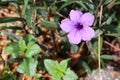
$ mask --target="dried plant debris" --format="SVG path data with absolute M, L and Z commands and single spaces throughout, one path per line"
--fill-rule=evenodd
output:
M 120 72 L 113 69 L 114 68 L 109 66 L 109 68 L 103 69 L 102 69 L 99 71 L 95 71 L 91 74 L 88 74 L 86 78 L 84 79 L 87 80 L 119 80 L 120 76 Z

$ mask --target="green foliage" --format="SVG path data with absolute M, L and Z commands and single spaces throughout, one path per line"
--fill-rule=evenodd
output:
M 54 22 L 47 21 L 43 21 L 42 20 L 41 25 L 51 29 L 57 28 L 58 27 L 56 23 Z
M 24 52 L 26 48 L 26 46 L 25 41 L 21 39 L 19 42 L 20 43 L 16 43 L 10 44 L 11 45 L 7 48 L 9 49 L 9 48 L 13 49 L 13 51 L 11 50 L 12 55 L 13 54 L 19 54 Z M 8 51 L 7 53 L 9 53 Z M 12 52 L 13 52 L 14 53 L 12 53 Z
M 2 76 L 0 78 L 2 80 L 17 80 L 17 76 L 14 74 L 13 73 L 13 72 L 6 70 L 2 73 Z
M 6 17 L 8 18 L 4 18 L 0 19 L 0 23 L 13 22 L 18 21 L 25 22 L 25 19 L 16 17 Z
M 33 42 L 37 42 L 37 38 L 34 38 L 36 37 L 30 34 L 28 34 L 23 37 L 23 38 L 25 41 L 27 45 L 29 41 L 30 43 L 32 41 Z
M 86 62 L 84 61 L 82 61 L 81 64 L 83 68 L 84 68 L 87 73 L 91 73 L 92 72 L 90 68 Z
M 115 56 L 109 55 L 104 55 L 106 54 L 102 55 L 101 54 L 101 58 L 107 60 L 115 60 Z
M 114 51 L 106 51 L 106 47 L 111 49 L 111 45 L 115 46 L 116 48 L 116 44 L 120 46 L 119 41 L 115 43 L 115 45 L 111 43 L 115 40 L 115 39 L 120 37 L 120 18 L 119 16 L 120 12 L 119 10 L 120 6 L 120 1 L 118 0 L 103 0 L 103 2 L 100 1 L 102 0 L 1 0 L 0 3 L 0 51 L 1 51 L 5 52 L 1 49 L 5 46 L 1 45 L 4 40 L 2 37 L 7 35 L 7 40 L 4 41 L 8 42 L 7 47 L 4 51 L 10 56 L 7 61 L 5 61 L 4 67 L 5 67 L 3 72 L 0 71 L 1 72 L 0 76 L 0 80 L 17 80 L 18 75 L 17 75 L 11 71 L 11 65 L 13 65 L 15 60 L 19 65 L 17 69 L 18 73 L 26 74 L 31 77 L 33 77 L 37 80 L 40 80 L 45 76 L 40 73 L 39 72 L 46 70 L 52 76 L 52 80 L 78 80 L 78 77 L 73 70 L 71 70 L 71 66 L 68 65 L 69 59 L 65 59 L 70 57 L 76 62 L 75 65 L 72 65 L 72 69 L 77 69 L 83 70 L 87 73 L 91 73 L 97 66 L 98 54 L 98 46 L 100 47 L 101 68 L 106 68 L 106 60 L 111 62 L 113 60 L 120 60 L 120 57 L 112 56 L 117 54 Z M 67 33 L 66 33 L 59 28 L 61 20 L 65 18 L 69 18 L 69 14 L 68 14 L 72 9 L 76 10 L 80 10 L 84 13 L 89 12 L 96 16 L 95 17 L 94 24 L 90 27 L 94 28 L 96 33 L 94 38 L 90 41 L 82 42 L 83 46 L 81 46 L 82 44 L 74 45 L 75 44 L 70 44 L 67 39 Z M 7 14 L 14 12 L 18 13 L 20 17 L 6 17 L 9 15 L 4 14 L 6 10 Z M 101 21 L 99 20 L 100 10 L 100 5 L 103 5 L 102 15 L 102 19 Z M 76 54 L 71 55 L 71 53 L 77 53 L 79 53 L 83 57 L 76 57 Z M 58 58 L 62 59 L 61 63 L 52 59 L 54 58 L 58 60 Z M 98 45 L 98 37 L 100 33 L 100 44 Z M 104 44 L 104 40 L 108 41 L 110 45 Z M 17 22 L 20 22 L 22 25 L 17 24 L 17 26 L 13 24 Z M 33 31 L 30 35 L 29 30 Z M 112 52 L 113 55 L 112 55 L 108 53 Z M 9 8 L 7 13 L 6 9 Z M 6 26 L 2 26 L 1 24 L 3 24 Z M 0 61 L 0 63 L 2 58 L 1 56 Z M 15 9 L 12 7 L 14 5 Z M 41 52 L 43 54 L 38 54 Z M 101 25 L 98 24 L 101 23 Z M 52 34 L 51 32 L 52 29 Z M 53 54 L 55 53 L 56 55 Z M 90 64 L 92 63 L 93 65 Z
M 8 44 L 8 46 L 5 51 L 6 53 L 13 56 L 14 57 L 16 57 L 20 55 L 18 54 L 24 53 L 27 58 L 26 57 L 23 61 L 18 67 L 17 71 L 21 73 L 24 73 L 31 77 L 35 74 L 37 63 L 38 62 L 31 57 L 38 54 L 41 52 L 41 49 L 39 45 L 34 42 L 36 42 L 36 38 L 33 36 L 29 34 L 25 36 L 24 39 L 21 39 L 17 42 L 12 43 Z
M 21 39 L 18 44 L 20 49 L 19 52 L 19 53 L 23 53 L 26 49 L 27 47 L 25 41 L 22 39 Z
M 21 39 L 20 37 L 15 34 L 7 32 L 2 31 L 4 32 L 0 31 L 1 34 L 5 34 L 6 35 L 11 39 L 15 41 L 16 39 L 17 41 Z
M 41 49 L 39 45 L 35 43 L 36 42 L 36 38 L 34 36 L 30 35 L 30 34 L 26 35 L 26 37 L 24 39 L 19 40 L 18 44 L 16 41 L 15 43 L 10 43 L 6 49 L 6 50 L 5 50 L 7 54 L 12 54 L 15 57 L 18 56 L 19 54 L 21 54 L 21 53 L 25 53 L 26 57 L 31 57 L 37 54 L 39 54 L 41 52 Z M 25 40 L 24 40 L 25 39 Z
M 33 12 L 35 11 L 35 7 L 32 7 L 30 6 L 28 11 L 26 13 L 26 20 L 28 27 L 33 28 L 34 27 L 33 22 L 34 24 L 34 19 L 32 17 Z
M 93 45 L 91 42 L 87 42 L 87 45 L 90 52 L 93 59 L 96 59 L 97 57 L 96 46 L 94 48 Z
M 65 73 L 65 76 L 63 76 L 63 80 L 77 80 L 78 78 L 78 76 L 69 68 L 68 68 Z
M 33 76 L 37 79 L 35 80 L 39 80 L 39 79 L 42 75 L 38 73 L 37 73 Z
M 102 23 L 102 25 L 106 24 L 110 24 L 114 18 L 116 13 L 114 11 L 114 13 L 110 15 L 110 16 L 106 21 Z
M 24 7 L 22 11 L 22 15 L 25 15 L 28 4 L 29 0 L 24 0 Z
M 62 78 L 65 80 L 77 80 L 78 78 L 76 74 L 69 68 L 66 67 L 68 67 L 68 63 L 69 59 L 64 60 L 59 63 L 56 61 L 51 60 L 47 59 L 44 61 L 45 66 L 47 70 L 52 76 L 52 80 L 62 80 Z
M 17 57 L 15 56 L 19 55 L 19 47 L 18 43 L 15 42 L 13 43 L 8 44 L 8 46 L 5 51 L 7 54 L 11 54 L 13 57 Z
M 75 53 L 77 53 L 78 49 L 78 46 L 73 44 L 71 46 L 71 50 Z
M 34 55 L 39 54 L 37 53 L 41 52 L 41 50 L 39 46 L 40 45 L 38 45 L 33 42 L 29 42 L 27 46 L 27 49 L 25 53 L 27 57 L 32 57 Z
M 59 9 L 60 10 L 65 7 L 73 3 L 75 1 L 71 0 L 67 0 Z
M 36 74 L 37 61 L 32 58 L 27 58 L 25 59 L 24 59 L 22 63 L 18 66 L 17 71 L 21 73 L 24 73 L 31 77 L 34 76 L 35 72 Z
M 98 50 L 98 47 L 95 46 L 98 46 L 98 40 L 96 40 L 94 44 L 93 42 L 93 47 L 97 53 Z M 100 46 L 99 44 L 100 48 L 100 51 L 102 52 L 103 46 L 103 39 L 104 38 L 100 37 Z M 101 54 L 102 54 L 102 53 L 101 53 Z
M 63 67 L 61 68 L 59 65 L 57 61 L 49 60 L 45 60 L 44 63 L 47 70 L 52 76 L 53 80 L 60 80 L 61 78 L 62 77 L 63 77 L 65 71 L 64 70 L 63 68 L 62 70 Z M 61 71 L 60 69 L 61 69 L 62 69 Z

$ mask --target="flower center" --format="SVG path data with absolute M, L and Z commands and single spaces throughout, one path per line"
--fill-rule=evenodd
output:
M 82 25 L 78 23 L 76 26 L 77 29 L 79 30 L 83 28 L 83 25 Z

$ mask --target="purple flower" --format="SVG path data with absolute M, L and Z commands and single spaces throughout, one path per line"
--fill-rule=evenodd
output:
M 83 14 L 81 11 L 77 10 L 71 10 L 69 16 L 71 17 L 69 18 L 63 19 L 61 22 L 60 26 L 63 31 L 68 32 L 67 38 L 68 37 L 70 43 L 74 44 L 78 44 L 82 41 L 80 40 L 89 41 L 95 36 L 95 31 L 89 26 L 93 26 L 92 25 L 94 21 L 94 16 L 90 13 L 88 12 Z

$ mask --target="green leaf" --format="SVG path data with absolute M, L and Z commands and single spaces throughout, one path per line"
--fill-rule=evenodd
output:
M 103 31 L 99 29 L 98 28 L 95 32 L 95 37 L 93 38 L 97 38 L 99 34 L 101 34 L 99 35 L 103 34 Z
M 73 3 L 74 2 L 76 1 L 72 0 L 68 0 L 58 9 L 60 10 L 69 5 Z
M 104 5 L 110 4 L 109 3 L 113 0 L 105 0 L 103 4 Z
M 21 38 L 18 36 L 12 33 L 7 32 L 3 31 L 0 31 L 1 35 L 2 33 L 6 35 L 11 39 L 19 41 Z
M 30 7 L 30 8 L 26 13 L 26 20 L 28 27 L 32 27 L 31 28 L 35 26 L 32 25 L 33 21 L 32 15 L 35 9 L 35 7 Z
M 64 74 L 67 68 L 68 62 L 68 61 L 71 59 L 65 59 L 67 60 L 62 60 L 59 65 L 60 70 L 61 70 Z
M 110 16 L 106 21 L 102 23 L 102 25 L 109 24 L 112 22 L 115 17 L 116 12 L 115 12 L 111 15 Z
M 81 8 L 87 11 L 88 9 L 86 5 L 82 2 L 78 2 L 80 1 L 76 2 L 81 6 Z
M 93 48 L 93 44 L 90 42 L 88 42 L 86 43 L 89 50 L 91 54 L 91 56 L 94 57 L 92 58 L 96 60 L 97 56 L 97 53 L 94 47 Z
M 61 78 L 61 76 L 62 78 L 64 74 L 63 73 L 63 72 L 59 66 L 58 62 L 56 61 L 46 59 L 44 62 L 44 64 L 47 70 L 52 76 L 52 80 L 60 80 Z M 61 64 L 62 65 L 64 62 L 61 63 Z M 62 66 L 62 68 L 63 68 L 63 67 Z
M 13 74 L 13 72 L 9 70 L 7 70 L 5 69 L 3 73 L 1 75 L 0 79 L 3 80 L 16 80 L 17 79 L 17 75 L 15 74 Z
M 116 58 L 114 56 L 110 55 L 101 55 L 101 58 L 107 60 L 114 60 Z
M 120 32 L 120 28 L 119 23 L 118 25 L 112 24 L 111 24 L 106 25 L 108 24 L 104 25 L 101 27 L 103 30 L 103 31 L 108 32 L 104 34 L 109 34 L 112 33 L 110 34 L 119 33 Z
M 27 6 L 27 5 L 29 1 L 30 0 L 24 0 L 24 5 Z
M 27 46 L 27 50 L 25 54 L 26 54 L 27 57 L 32 57 L 32 56 L 40 53 L 41 49 L 39 45 L 37 44 L 34 43 L 36 42 L 31 42 L 33 41 L 29 42 Z
M 24 73 L 31 77 L 35 74 L 37 65 L 37 61 L 36 61 L 32 58 L 27 58 L 25 59 L 24 59 L 22 63 L 18 66 L 17 71 L 21 73 Z
M 78 49 L 78 46 L 73 44 L 71 46 L 71 50 L 75 53 L 77 53 Z
M 120 3 L 120 1 L 116 1 L 115 5 L 119 5 Z
M 4 5 L 10 3 L 15 3 L 20 4 L 21 2 L 16 0 L 12 0 L 10 1 L 6 0 L 2 1 L 4 0 L 0 1 L 0 5 Z
M 16 17 L 8 17 L 4 18 L 0 18 L 0 23 L 12 22 L 17 21 L 25 22 L 25 19 Z
M 105 61 L 101 58 L 100 62 L 101 64 L 102 69 L 105 69 L 107 67 L 105 65 L 107 64 L 103 62 Z
M 25 42 L 22 38 L 19 42 L 19 49 L 20 47 L 19 53 L 23 53 L 27 47 Z
M 100 46 L 99 44 L 101 53 L 102 54 L 103 43 L 103 39 L 101 35 L 100 40 Z M 93 45 L 95 50 L 96 50 L 96 53 L 98 51 L 98 47 L 95 46 L 98 46 L 98 40 L 96 40 Z
M 63 80 L 78 80 L 78 76 L 69 68 L 68 68 L 65 74 L 65 76 L 63 76 Z
M 92 0 L 77 0 L 83 3 L 92 4 L 93 4 Z
M 18 43 L 14 42 L 9 44 L 8 45 L 8 46 L 5 50 L 6 53 L 9 54 L 10 54 L 14 57 L 17 57 L 15 56 L 19 55 L 19 54 L 18 50 L 19 52 L 19 47 Z
M 82 61 L 81 64 L 83 68 L 84 68 L 86 72 L 91 73 L 91 69 L 90 68 L 86 62 Z
M 120 37 L 120 33 L 108 33 L 104 35 L 108 36 L 119 37 Z
M 100 37 L 100 50 L 102 53 L 103 43 L 103 39 L 104 38 Z
M 72 3 L 77 3 L 81 5 L 83 7 L 84 7 L 85 10 L 86 8 L 88 11 L 87 7 L 85 8 L 85 6 L 83 3 L 85 3 L 90 4 L 90 8 L 92 4 L 93 5 L 94 4 L 90 1 L 92 0 L 66 0 L 66 2 L 58 9 L 60 10 L 69 5 L 74 4 Z M 82 4 L 83 5 L 80 4 L 81 2 Z
M 43 74 L 38 73 L 37 73 L 33 76 L 38 79 L 43 76 L 41 75 Z
M 92 4 L 95 4 L 91 1 L 93 0 L 77 0 L 77 4 L 79 4 L 80 5 L 82 10 L 89 11 L 92 13 L 93 13 L 95 5 Z M 94 2 L 95 2 L 95 1 L 94 0 Z
M 42 16 L 44 18 L 48 18 L 48 12 L 47 12 L 45 7 L 37 7 L 36 12 L 37 10 L 37 15 L 40 16 Z
M 26 44 L 27 44 L 32 41 L 32 42 L 36 42 L 37 40 L 34 36 L 30 34 L 26 34 L 23 38 L 25 40 Z
M 44 64 L 48 72 L 52 75 L 54 75 L 55 71 L 57 70 L 58 62 L 56 61 L 51 60 L 47 59 L 45 61 L 44 59 Z
M 23 30 L 23 28 L 21 27 L 15 26 L 11 25 L 13 26 L 9 25 L 9 22 L 7 26 L 1 26 L 0 29 L 5 29 L 18 30 Z
M 61 80 L 62 76 L 63 78 L 63 73 L 59 72 L 56 71 L 56 75 L 52 75 L 52 80 Z
M 51 29 L 56 28 L 57 28 L 57 24 L 54 22 L 47 21 L 43 21 L 42 20 L 41 25 L 46 27 L 49 28 L 53 28 Z
M 30 0 L 24 0 L 24 7 L 22 11 L 22 15 L 25 15 L 27 6 L 29 1 Z

